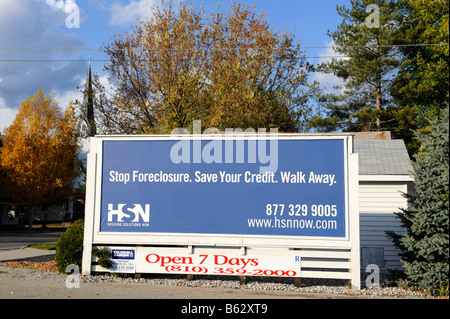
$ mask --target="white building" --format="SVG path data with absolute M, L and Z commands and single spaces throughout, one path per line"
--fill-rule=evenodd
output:
M 400 208 L 407 208 L 407 200 L 404 195 L 412 190 L 414 180 L 412 176 L 413 169 L 403 140 L 392 140 L 388 139 L 378 140 L 359 140 L 356 134 L 354 144 L 354 152 L 359 154 L 359 194 L 360 228 L 361 264 L 362 270 L 369 264 L 377 264 L 381 270 L 394 269 L 399 269 L 403 266 L 400 261 L 399 250 L 393 245 L 392 241 L 385 233 L 388 229 L 397 233 L 405 233 L 406 231 L 401 225 L 400 219 L 394 213 L 400 212 Z

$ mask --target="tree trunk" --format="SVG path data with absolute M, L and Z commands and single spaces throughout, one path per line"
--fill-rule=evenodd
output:
M 29 214 L 28 228 L 28 232 L 30 232 L 32 230 L 34 217 L 37 210 L 37 206 L 36 204 L 32 204 L 31 207 L 30 216 Z
M 376 108 L 378 115 L 377 113 L 376 123 L 377 131 L 381 131 L 381 122 L 380 118 L 381 104 L 381 65 L 378 69 L 377 79 L 376 84 Z M 378 59 L 381 60 L 381 57 L 379 43 L 379 39 L 377 36 L 377 49 Z
M 377 111 L 381 111 L 381 81 L 379 80 L 377 81 L 376 96 L 376 109 Z M 377 114 L 376 123 L 377 131 L 381 131 L 381 125 L 380 114 Z

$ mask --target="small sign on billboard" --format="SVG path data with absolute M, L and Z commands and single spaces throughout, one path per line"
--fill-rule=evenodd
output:
M 136 252 L 134 248 L 118 249 L 120 248 L 112 248 L 111 251 L 111 256 L 112 266 L 110 269 L 111 272 L 118 273 L 136 273 Z

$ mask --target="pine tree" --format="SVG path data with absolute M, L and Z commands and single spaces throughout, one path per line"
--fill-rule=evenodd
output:
M 393 77 L 393 73 L 399 65 L 398 54 L 398 48 L 392 45 L 399 36 L 398 31 L 402 15 L 397 6 L 393 1 L 386 0 L 380 1 L 374 6 L 370 0 L 352 0 L 350 9 L 345 6 L 337 7 L 338 14 L 344 19 L 335 31 L 328 34 L 333 38 L 334 48 L 337 53 L 346 57 L 345 59 L 337 59 L 333 58 L 331 62 L 320 64 L 317 68 L 318 72 L 332 73 L 345 81 L 345 91 L 339 96 L 331 96 L 327 102 L 328 116 L 334 120 L 336 128 L 362 131 L 384 130 L 389 123 L 389 119 L 383 119 L 383 110 L 390 105 L 390 97 L 388 88 Z M 319 118 L 311 123 L 319 128 L 322 124 Z M 371 16 L 375 17 L 377 21 L 371 21 Z M 376 10 L 370 14 L 371 8 Z
M 439 118 L 431 121 L 433 130 L 428 134 L 417 133 L 422 143 L 422 148 L 416 156 L 416 162 L 414 163 L 416 194 L 408 196 L 409 208 L 398 214 L 407 232 L 404 236 L 388 231 L 388 236 L 392 238 L 395 245 L 403 251 L 402 258 L 405 278 L 400 280 L 400 285 L 419 290 L 424 290 L 431 294 L 448 295 L 449 275 L 449 157 L 449 111 L 448 106 Z
M 338 94 L 332 93 L 320 97 L 319 105 L 324 107 L 321 115 L 313 117 L 309 121 L 310 127 L 318 131 L 390 131 L 394 139 L 404 139 L 408 151 L 412 156 L 418 148 L 418 144 L 412 133 L 418 126 L 417 118 L 419 109 L 414 105 L 405 105 L 399 106 L 391 91 L 392 84 L 396 79 L 396 75 L 403 61 L 403 56 L 398 43 L 403 43 L 405 20 L 409 19 L 405 14 L 404 6 L 400 6 L 398 1 L 386 0 L 373 1 L 369 0 L 350 0 L 351 7 L 343 5 L 337 7 L 337 12 L 343 19 L 341 24 L 332 32 L 327 33 L 333 40 L 334 49 L 342 58 L 333 58 L 330 62 L 317 64 L 316 71 L 335 75 L 344 82 L 343 88 Z
M 419 108 L 418 119 L 422 128 L 428 125 L 426 118 L 438 116 L 442 110 L 446 108 L 446 103 L 449 103 L 449 26 L 449 2 L 442 0 L 431 1 L 413 0 L 401 0 L 398 5 L 403 13 L 407 17 L 400 27 L 400 32 L 403 36 L 398 39 L 399 48 L 403 58 L 397 75 L 390 89 L 393 96 L 399 106 L 403 108 L 407 106 Z

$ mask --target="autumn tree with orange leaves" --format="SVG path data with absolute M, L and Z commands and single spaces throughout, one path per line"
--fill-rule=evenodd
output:
M 39 205 L 54 203 L 68 199 L 73 192 L 74 182 L 80 171 L 80 163 L 77 156 L 78 144 L 75 132 L 76 121 L 73 108 L 69 106 L 64 114 L 59 108 L 52 96 L 44 96 L 42 86 L 36 93 L 23 101 L 14 122 L 3 131 L 3 146 L 0 151 L 0 167 L 6 177 L 8 193 L 17 203 L 28 205 L 30 209 L 28 228 L 31 229 L 36 211 Z
M 96 114 L 96 123 L 103 134 L 117 134 L 170 133 L 172 129 L 180 127 L 191 128 L 193 120 L 200 119 L 203 127 L 215 127 L 221 130 L 228 128 L 267 128 L 276 127 L 283 132 L 299 132 L 305 128 L 306 120 L 313 111 L 310 99 L 316 94 L 317 85 L 308 82 L 308 71 L 306 58 L 298 40 L 289 32 L 273 31 L 264 12 L 258 13 L 254 7 L 232 3 L 229 11 L 205 12 L 202 7 L 197 8 L 190 4 L 178 3 L 175 9 L 171 3 L 156 8 L 152 17 L 139 22 L 134 30 L 113 37 L 112 42 L 103 47 L 110 60 L 104 67 L 109 74 L 109 83 L 100 80 L 98 76 L 94 78 Z

